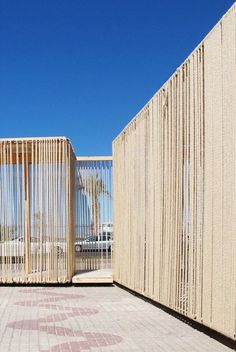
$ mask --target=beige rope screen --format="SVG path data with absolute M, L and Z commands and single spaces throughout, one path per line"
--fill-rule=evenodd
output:
M 114 227 L 114 277 L 116 281 L 236 340 L 236 195 L 235 191 L 236 173 L 235 145 L 236 87 L 236 35 L 235 4 L 192 54 L 113 142 Z
M 112 260 L 113 229 L 112 210 L 112 157 L 78 157 L 76 163 L 75 172 L 76 170 L 76 192 L 75 223 L 76 229 L 75 233 L 76 247 L 76 270 L 87 270 L 106 269 L 111 268 Z
M 62 282 L 70 281 L 74 271 L 74 222 L 73 218 L 74 206 L 74 165 L 75 157 L 69 141 L 63 137 L 53 138 L 17 139 L 0 140 L 0 282 L 5 283 L 15 282 L 24 283 L 39 283 Z

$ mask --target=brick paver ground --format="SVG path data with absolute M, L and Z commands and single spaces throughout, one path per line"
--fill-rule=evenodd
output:
M 134 296 L 118 287 L 70 287 L 0 287 L 0 352 L 10 351 L 15 352 L 65 352 L 94 351 L 143 351 L 166 352 L 170 351 L 193 352 L 227 352 L 232 350 L 171 316 L 154 306 Z

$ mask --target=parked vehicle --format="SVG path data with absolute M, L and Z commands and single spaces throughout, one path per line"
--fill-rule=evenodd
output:
M 23 257 L 25 253 L 25 240 L 24 236 L 21 236 L 8 241 L 1 241 L 0 244 L 0 257 Z M 62 254 L 66 251 L 65 243 L 54 243 L 47 241 L 42 242 L 42 247 L 40 246 L 40 242 L 38 238 L 31 238 L 30 241 L 30 254 L 33 255 L 40 254 L 41 250 L 43 254 L 47 254 L 54 250 L 56 251 L 58 255 Z
M 109 233 L 104 232 L 103 234 L 95 235 L 97 236 L 93 235 L 88 236 L 84 239 L 76 241 L 75 246 L 75 248 L 76 252 L 89 251 L 109 251 L 110 253 L 112 246 L 112 241 L 111 234 Z

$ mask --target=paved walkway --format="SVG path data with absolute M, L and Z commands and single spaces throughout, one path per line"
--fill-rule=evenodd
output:
M 165 352 L 169 351 L 194 352 L 220 352 L 233 351 L 223 345 L 171 316 L 150 304 L 117 287 L 71 287 L 0 287 L 0 352 L 18 352 L 65 352 L 94 351 L 130 351 Z

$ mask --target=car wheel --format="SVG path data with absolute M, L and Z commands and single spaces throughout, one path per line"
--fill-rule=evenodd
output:
M 76 250 L 77 252 L 81 252 L 82 250 L 82 246 L 80 245 L 76 245 Z

